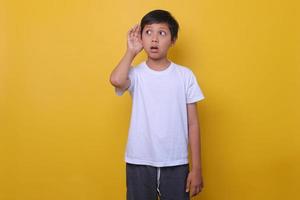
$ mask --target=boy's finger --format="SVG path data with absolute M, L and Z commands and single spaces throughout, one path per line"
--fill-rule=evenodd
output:
M 132 36 L 135 36 L 136 34 L 136 25 L 135 25 L 132 30 Z
M 134 31 L 136 27 L 136 25 L 135 25 L 131 27 L 129 31 L 131 32 L 135 32 Z
M 138 26 L 137 24 L 133 27 L 133 31 L 132 32 L 134 36 L 136 35 Z
M 129 37 L 132 38 L 133 34 L 133 31 L 130 31 L 129 33 Z
M 196 192 L 196 191 L 195 187 L 191 187 L 190 194 L 191 192 L 191 196 L 195 196 Z
M 132 30 L 131 28 L 128 32 L 128 36 L 130 36 L 132 34 Z
M 141 26 L 139 24 L 138 31 L 138 33 L 140 40 L 142 35 L 141 30 Z
M 128 36 L 132 37 L 134 31 L 134 27 L 132 27 L 128 32 Z
M 140 27 L 141 26 L 137 25 L 135 32 L 137 36 L 140 34 Z
M 189 192 L 190 191 L 189 187 L 187 187 L 185 192 Z
M 200 186 L 199 188 L 198 186 L 195 191 L 195 194 L 198 194 L 201 190 Z
M 141 28 L 139 24 L 136 26 L 138 26 L 137 31 L 140 32 Z
M 190 180 L 188 178 L 186 185 L 186 192 L 189 192 L 190 190 Z
M 135 33 L 138 27 L 137 23 L 134 27 L 133 33 L 134 31 Z

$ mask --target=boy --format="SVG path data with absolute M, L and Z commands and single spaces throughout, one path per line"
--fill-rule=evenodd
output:
M 193 72 L 187 68 L 174 63 L 167 58 L 167 54 L 170 47 L 175 44 L 179 26 L 177 22 L 168 11 L 160 10 L 153 10 L 143 17 L 140 24 L 130 29 L 127 40 L 127 51 L 119 63 L 111 73 L 110 82 L 115 88 L 117 95 L 121 96 L 127 89 L 130 93 L 133 101 L 131 119 L 125 158 L 126 168 L 127 200 L 156 200 L 158 195 L 161 200 L 186 200 L 200 192 L 203 186 L 200 152 L 200 138 L 196 102 L 204 98 Z M 147 53 L 148 59 L 135 67 L 130 67 L 135 56 L 143 49 Z M 188 144 L 190 144 L 192 164 L 189 173 L 188 156 Z

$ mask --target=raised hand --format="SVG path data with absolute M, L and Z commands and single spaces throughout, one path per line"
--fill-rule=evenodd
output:
M 137 24 L 129 30 L 127 38 L 127 50 L 135 54 L 136 56 L 141 50 L 142 52 L 143 47 L 141 37 L 140 29 L 140 25 L 138 24 Z

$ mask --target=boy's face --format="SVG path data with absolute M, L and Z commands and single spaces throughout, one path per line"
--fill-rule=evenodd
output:
M 142 41 L 143 47 L 147 54 L 150 59 L 156 60 L 166 58 L 168 51 L 168 50 L 173 43 L 174 43 L 171 39 L 171 33 L 167 24 L 165 23 L 156 23 L 152 24 L 146 25 L 145 26 L 142 33 Z

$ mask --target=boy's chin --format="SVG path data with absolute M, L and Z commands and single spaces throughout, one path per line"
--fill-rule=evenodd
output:
M 148 59 L 155 60 L 161 60 L 166 58 L 166 56 L 162 56 L 164 55 L 150 53 L 149 55 L 148 53 Z
M 148 56 L 148 59 L 150 59 L 154 61 L 158 61 L 164 59 L 164 57 L 156 57 Z

